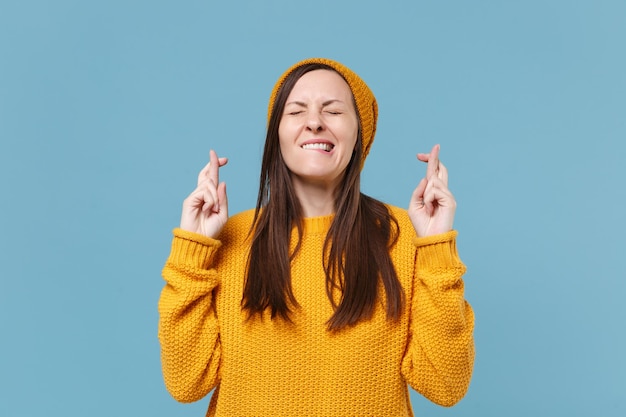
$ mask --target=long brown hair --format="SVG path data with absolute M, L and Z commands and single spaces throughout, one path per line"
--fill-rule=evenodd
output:
M 368 319 L 372 316 L 379 296 L 378 290 L 381 280 L 386 294 L 386 310 L 388 319 L 396 320 L 400 315 L 404 302 L 404 294 L 388 251 L 396 242 L 398 235 L 398 223 L 383 203 L 360 192 L 361 146 L 362 136 L 359 128 L 355 151 L 335 192 L 335 214 L 324 244 L 324 265 L 327 295 L 334 308 L 334 313 L 328 320 L 328 330 L 335 331 Z M 283 159 L 280 150 L 278 130 L 287 98 L 295 84 L 303 74 L 314 70 L 323 69 L 335 71 L 325 64 L 309 64 L 297 68 L 286 78 L 275 100 L 268 126 L 262 162 L 259 191 L 252 229 L 252 238 L 242 302 L 243 309 L 248 311 L 250 317 L 270 309 L 272 319 L 279 317 L 290 322 L 289 313 L 299 306 L 291 287 L 290 263 L 301 247 L 303 228 L 303 212 L 291 181 L 290 172 Z M 290 254 L 290 242 L 293 226 L 297 228 L 298 240 L 294 249 Z M 335 300 L 333 293 L 338 290 L 341 295 L 339 302 Z

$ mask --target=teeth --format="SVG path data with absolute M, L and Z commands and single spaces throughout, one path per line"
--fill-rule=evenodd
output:
M 320 149 L 329 152 L 333 149 L 333 145 L 326 143 L 309 143 L 311 144 L 306 144 L 302 146 L 302 149 L 308 150 L 311 149 Z

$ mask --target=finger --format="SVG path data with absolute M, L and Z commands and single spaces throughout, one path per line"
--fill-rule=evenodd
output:
M 219 203 L 217 190 L 217 186 L 214 184 L 212 179 L 205 175 L 205 178 L 201 181 L 196 189 L 192 194 L 195 202 L 194 204 L 202 210 L 203 212 L 219 210 Z
M 199 173 L 198 178 L 198 185 L 199 185 L 205 180 L 206 180 L 209 175 L 211 168 L 211 162 L 208 162 Z M 228 158 L 224 157 L 219 157 L 218 160 L 219 167 L 221 167 L 227 164 L 228 162 Z
M 433 190 L 434 186 L 433 181 L 428 181 L 427 187 L 424 192 L 423 201 L 425 210 L 429 215 L 433 214 L 435 208 L 436 202 L 435 194 Z
M 199 186 L 207 179 L 210 168 L 210 162 L 208 162 L 202 169 L 199 173 L 198 175 L 197 186 Z
M 430 178 L 433 176 L 438 174 L 439 164 L 439 153 L 440 145 L 436 144 L 432 149 L 429 155 L 426 176 L 426 178 Z
M 220 207 L 220 211 L 224 211 L 224 214 L 227 219 L 228 215 L 228 200 L 226 190 L 226 184 L 227 183 L 223 182 L 218 186 L 217 190 L 217 194 Z
M 219 159 L 215 151 L 211 149 L 210 152 L 210 160 L 209 167 L 208 176 L 212 181 L 216 187 L 219 183 L 219 169 L 220 165 L 219 163 Z
M 439 170 L 438 177 L 446 186 L 447 188 L 448 182 L 448 171 L 447 169 L 441 161 L 439 163 Z
M 455 207 L 456 203 L 453 195 L 440 178 L 433 178 L 428 184 L 424 193 L 424 203 L 428 213 L 431 214 L 436 207 Z
M 445 193 L 450 193 L 450 191 L 447 186 L 444 180 L 438 177 L 434 177 L 429 180 L 428 181 L 427 190 L 426 188 L 425 193 L 429 192 L 432 189 L 430 188 L 434 189 L 439 190 Z
M 201 210 L 203 213 L 209 213 L 213 211 L 213 208 L 215 204 L 215 202 L 212 198 L 209 193 L 204 193 L 202 197 L 204 202 L 202 207 Z
M 419 160 L 422 162 L 428 162 L 430 158 L 431 160 L 432 155 L 432 151 L 433 149 L 434 151 L 435 147 L 434 146 L 430 153 L 419 153 L 416 155 L 418 160 Z M 440 146 L 437 152 L 437 157 L 439 152 Z M 435 146 L 439 146 L 440 145 L 435 145 Z
M 213 212 L 217 213 L 220 209 L 220 201 L 218 191 L 218 185 L 213 183 L 213 179 L 208 179 L 206 184 L 205 193 L 206 191 L 207 201 L 211 202 L 209 209 Z
M 202 201 L 203 212 L 212 206 L 217 203 L 217 196 L 216 187 L 212 183 L 211 179 L 206 179 L 196 190 L 194 193 L 194 198 L 203 200 Z
M 207 187 L 199 187 L 192 192 L 184 202 L 184 207 L 187 207 L 186 211 L 193 210 L 193 211 L 197 210 L 201 212 L 206 212 L 211 210 L 216 200 L 214 199 L 212 194 Z

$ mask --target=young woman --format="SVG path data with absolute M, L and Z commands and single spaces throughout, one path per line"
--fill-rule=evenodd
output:
M 211 151 L 209 164 L 200 172 L 197 187 L 184 202 L 180 228 L 175 229 L 171 252 L 162 273 L 166 281 L 159 303 L 163 375 L 169 392 L 179 401 L 193 402 L 213 391 L 207 416 L 412 416 L 408 385 L 439 405 L 452 406 L 464 396 L 471 378 L 474 355 L 472 309 L 464 299 L 462 275 L 466 269 L 457 254 L 453 221 L 456 203 L 447 186 L 447 170 L 439 160 L 439 145 L 417 158 L 427 164 L 426 175 L 413 191 L 408 210 L 390 206 L 360 193 L 360 173 L 375 136 L 378 104 L 368 86 L 351 69 L 329 59 L 310 59 L 295 64 L 280 77 L 270 97 L 268 126 L 256 209 L 229 217 L 225 183 L 219 181 L 219 168 L 228 162 Z

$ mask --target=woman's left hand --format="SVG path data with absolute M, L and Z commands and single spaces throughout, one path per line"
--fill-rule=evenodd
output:
M 420 182 L 413 192 L 409 206 L 408 213 L 416 232 L 419 237 L 424 237 L 444 233 L 452 230 L 456 204 L 454 197 L 448 188 L 448 176 L 447 169 L 439 160 L 440 145 L 435 145 L 429 154 L 418 153 L 416 159 L 427 163 L 426 176 Z

